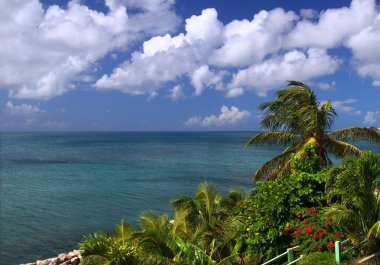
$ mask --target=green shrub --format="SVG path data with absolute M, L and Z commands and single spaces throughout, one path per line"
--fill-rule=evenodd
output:
M 293 176 L 284 177 L 276 181 L 272 181 L 260 182 L 258 187 L 254 190 L 249 200 L 240 208 L 242 221 L 241 235 L 244 246 L 250 253 L 256 253 L 256 260 L 265 261 L 284 252 L 290 245 L 293 237 L 283 229 L 298 222 L 297 216 L 300 209 L 325 205 L 324 186 L 327 175 L 324 171 L 316 174 L 299 173 Z
M 327 252 L 315 252 L 308 255 L 299 261 L 298 265 L 336 265 L 335 256 L 333 253 Z

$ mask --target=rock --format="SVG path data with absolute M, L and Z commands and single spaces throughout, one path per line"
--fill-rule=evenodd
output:
M 36 264 L 37 265 L 49 265 L 50 264 L 50 260 L 48 259 L 46 260 L 38 260 Z
M 69 260 L 68 255 L 64 253 L 58 255 L 59 264 L 60 264 L 68 260 Z
M 75 257 L 70 260 L 70 261 L 72 265 L 79 265 L 80 264 L 80 260 L 79 257 Z
M 20 264 L 21 265 L 81 265 L 82 261 L 82 257 L 80 251 L 78 250 L 74 250 L 68 253 L 69 254 L 63 253 L 59 254 L 58 257 L 48 259 L 44 260 L 38 260 L 38 261 L 34 263 Z
M 80 251 L 78 250 L 74 250 L 72 251 L 67 254 L 69 259 L 71 259 L 78 256 L 79 254 L 80 256 Z
M 58 258 L 51 258 L 50 261 L 49 265 L 56 265 L 60 264 L 60 262 Z

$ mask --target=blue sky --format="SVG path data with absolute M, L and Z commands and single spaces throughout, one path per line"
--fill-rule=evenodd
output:
M 380 3 L 373 0 L 336 1 L 294 1 L 164 0 L 118 0 L 76 1 L 0 0 L 0 131 L 165 131 L 198 130 L 257 130 L 260 117 L 257 107 L 260 103 L 272 100 L 275 90 L 284 88 L 286 80 L 298 80 L 308 83 L 315 91 L 321 101 L 332 100 L 339 115 L 335 123 L 334 128 L 357 126 L 380 126 Z

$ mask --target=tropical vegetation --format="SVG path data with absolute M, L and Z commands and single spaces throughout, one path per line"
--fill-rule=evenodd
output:
M 355 127 L 342 129 L 330 132 L 335 118 L 337 114 L 331 101 L 320 102 L 315 94 L 308 85 L 297 81 L 288 81 L 288 87 L 282 90 L 276 91 L 277 98 L 273 101 L 262 103 L 258 109 L 264 112 L 264 116 L 260 123 L 261 128 L 265 131 L 269 130 L 269 132 L 265 132 L 254 135 L 246 144 L 246 146 L 254 145 L 257 146 L 279 144 L 288 146 L 282 153 L 264 164 L 254 173 L 254 180 L 266 178 L 273 179 L 290 174 L 291 167 L 290 163 L 292 154 L 296 154 L 302 158 L 302 148 L 307 145 L 312 145 L 320 159 L 321 166 L 329 168 L 332 163 L 327 153 L 331 153 L 341 158 L 347 155 L 360 155 L 363 151 L 346 141 L 366 140 L 376 142 L 380 142 L 380 137 L 375 128 Z
M 99 232 L 85 236 L 84 240 L 79 244 L 85 265 L 164 264 L 181 264 L 206 265 L 229 264 L 260 264 L 284 252 L 290 247 L 297 246 L 298 254 L 306 255 L 300 264 L 334 264 L 335 241 L 350 240 L 351 257 L 374 253 L 380 246 L 380 155 L 361 150 L 345 141 L 349 139 L 378 141 L 380 137 L 375 129 L 354 127 L 329 133 L 334 118 L 336 114 L 330 101 L 320 104 L 313 92 L 308 86 L 299 82 L 291 81 L 288 88 L 277 93 L 277 100 L 263 104 L 259 107 L 267 113 L 261 124 L 265 128 L 277 131 L 255 135 L 248 143 L 258 145 L 272 143 L 291 144 L 283 153 L 263 165 L 256 174 L 257 180 L 264 176 L 273 181 L 257 181 L 251 193 L 247 194 L 241 189 L 233 189 L 227 196 L 220 193 L 209 183 L 200 184 L 194 196 L 179 196 L 170 201 L 173 211 L 171 215 L 145 212 L 140 216 L 138 227 L 133 227 L 122 221 L 112 233 Z M 345 157 L 341 165 L 332 165 L 327 152 Z
M 333 215 L 338 223 L 342 227 L 349 238 L 356 244 L 358 244 L 364 241 L 368 241 L 366 252 L 370 252 L 376 249 L 380 249 L 380 242 L 375 239 L 380 237 L 380 156 L 366 151 L 360 158 L 346 157 L 343 165 L 336 167 L 329 171 L 329 179 L 327 183 L 327 198 L 330 205 L 327 209 L 327 214 Z

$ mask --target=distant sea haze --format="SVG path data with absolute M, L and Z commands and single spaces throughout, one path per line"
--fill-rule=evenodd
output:
M 24 263 L 55 256 L 60 253 L 70 251 L 78 246 L 84 235 L 101 230 L 110 232 L 122 219 L 133 225 L 137 225 L 138 216 L 144 209 L 170 214 L 170 199 L 179 194 L 193 195 L 199 183 L 206 181 L 214 183 L 218 190 L 225 193 L 233 187 L 243 187 L 248 191 L 253 188 L 252 174 L 262 164 L 281 152 L 283 148 L 278 146 L 245 148 L 244 144 L 255 132 L 146 132 L 142 133 L 103 132 L 99 133 L 0 133 L 0 265 L 7 265 Z M 380 153 L 380 146 L 360 142 L 360 147 Z

